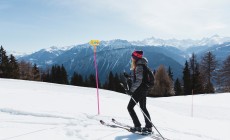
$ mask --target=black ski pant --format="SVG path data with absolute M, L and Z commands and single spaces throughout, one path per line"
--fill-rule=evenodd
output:
M 151 120 L 149 113 L 146 107 L 146 101 L 147 91 L 145 90 L 141 90 L 144 88 L 140 88 L 138 89 L 133 93 L 132 98 L 131 98 L 127 107 L 127 108 L 132 119 L 135 127 L 141 127 L 141 124 L 138 118 L 134 109 L 134 108 L 137 102 L 138 104 L 139 102 L 140 107 L 142 110 L 146 115 L 146 117 L 143 113 L 144 116 L 145 122 L 146 125 L 144 126 L 149 128 L 153 126 L 152 125 L 150 121 L 148 121 Z M 136 103 L 134 101 L 135 99 Z M 149 120 L 147 119 L 149 118 Z

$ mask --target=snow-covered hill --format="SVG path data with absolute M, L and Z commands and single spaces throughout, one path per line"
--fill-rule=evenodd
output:
M 132 126 L 132 122 L 127 111 L 126 107 L 130 98 L 128 95 L 121 94 L 110 91 L 103 90 L 99 90 L 100 98 L 100 115 L 97 115 L 97 101 L 96 90 L 92 88 L 77 87 L 47 83 L 27 81 L 20 80 L 0 79 L 0 128 L 0 140 L 113 140 L 131 140 L 141 139 L 146 140 L 151 138 L 133 134 L 118 128 L 110 128 L 100 125 L 99 120 L 102 119 L 109 122 L 111 118 L 115 118 Z M 164 137 L 174 140 L 230 140 L 230 93 L 224 93 L 222 94 L 217 94 L 175 97 L 159 98 L 148 98 L 147 105 L 152 118 L 152 121 Z M 142 123 L 144 124 L 144 119 L 138 107 L 135 108 Z M 192 100 L 193 102 L 193 114 L 192 111 Z

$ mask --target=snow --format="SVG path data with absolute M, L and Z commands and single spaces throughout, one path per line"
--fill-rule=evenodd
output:
M 53 64 L 53 61 L 52 60 L 49 60 L 45 61 L 45 64 Z
M 9 50 L 11 51 L 7 51 L 7 55 L 9 56 L 10 54 L 15 55 L 13 56 L 17 58 L 21 57 L 32 54 L 34 52 L 25 52 L 15 51 Z
M 39 82 L 5 79 L 0 79 L 0 140 L 87 140 L 125 140 L 138 139 L 147 140 L 151 138 L 133 134 L 118 128 L 110 128 L 99 124 L 99 120 L 102 119 L 108 123 L 113 118 L 132 126 L 132 122 L 127 110 L 127 105 L 130 98 L 128 95 L 120 94 L 110 91 L 99 89 L 100 99 L 100 115 L 97 114 L 97 97 L 95 88 L 87 88 Z M 221 94 L 187 96 L 158 98 L 147 98 L 147 107 L 152 118 L 153 123 L 164 137 L 174 140 L 230 140 L 230 93 L 223 93 Z M 143 125 L 144 119 L 137 105 L 135 109 Z
M 48 48 L 44 49 L 46 51 L 52 53 L 56 51 L 65 51 L 69 50 L 75 46 L 73 44 L 72 46 L 68 46 L 60 47 L 52 46 Z
M 230 37 L 224 37 L 217 35 L 213 35 L 213 36 L 197 40 L 187 39 L 168 39 L 161 39 L 153 37 L 144 39 L 145 40 L 139 41 L 132 41 L 131 43 L 134 45 L 147 46 L 145 45 L 154 46 L 173 46 L 181 50 L 185 50 L 190 47 L 199 46 L 206 46 L 210 47 L 214 45 L 219 45 L 225 43 L 223 42 L 228 42 L 230 41 Z

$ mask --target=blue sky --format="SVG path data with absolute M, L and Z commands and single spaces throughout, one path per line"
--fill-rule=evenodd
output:
M 44 48 L 55 46 L 62 47 L 77 44 L 85 43 L 92 39 L 106 40 L 117 39 L 125 39 L 130 41 L 135 40 L 141 40 L 153 36 L 157 38 L 167 39 L 171 38 L 184 39 L 200 39 L 204 37 L 209 37 L 215 34 L 222 36 L 230 36 L 230 0 L 0 0 L 0 43 L 7 51 L 32 52 Z

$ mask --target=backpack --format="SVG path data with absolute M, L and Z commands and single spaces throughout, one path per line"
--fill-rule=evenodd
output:
M 154 85 L 154 74 L 153 73 L 147 65 L 143 65 L 143 78 L 142 83 L 143 83 L 149 88 L 153 87 Z

